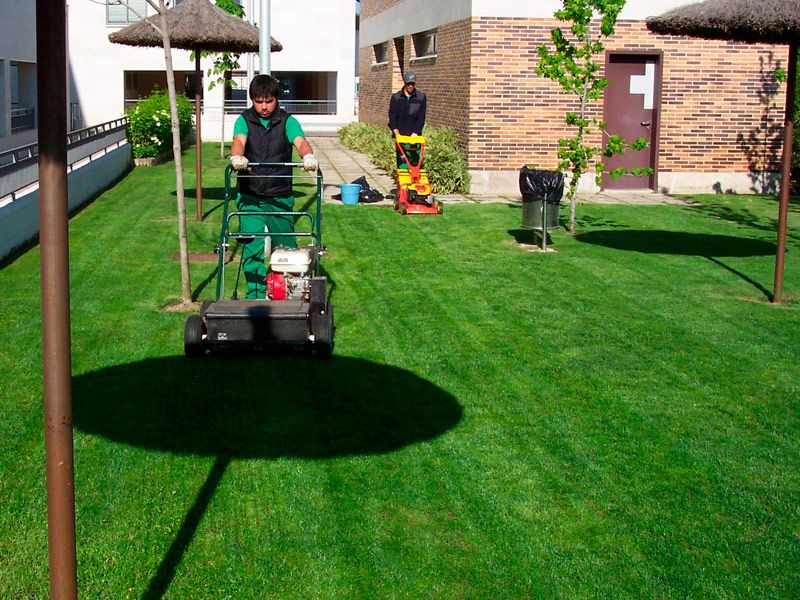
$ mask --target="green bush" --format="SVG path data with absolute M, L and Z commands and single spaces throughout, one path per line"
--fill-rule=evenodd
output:
M 470 185 L 467 163 L 459 147 L 457 135 L 450 127 L 432 127 L 426 126 L 423 133 L 426 139 L 426 147 L 424 165 L 435 193 L 467 193 Z M 396 166 L 394 144 L 390 131 L 385 127 L 379 127 L 363 123 L 352 123 L 338 130 L 339 139 L 345 147 L 367 154 L 374 164 L 389 173 L 394 173 Z
M 167 92 L 162 90 L 155 90 L 148 98 L 141 99 L 133 106 L 126 111 L 128 119 L 127 133 L 133 149 L 133 156 L 137 158 L 155 157 L 171 148 L 171 126 L 169 100 Z M 192 105 L 185 95 L 178 94 L 177 99 L 180 135 L 182 140 L 187 136 L 192 126 Z
M 470 185 L 470 180 L 467 162 L 460 149 L 457 135 L 450 127 L 426 127 L 423 132 L 427 142 L 425 163 L 433 189 L 442 193 L 468 193 Z

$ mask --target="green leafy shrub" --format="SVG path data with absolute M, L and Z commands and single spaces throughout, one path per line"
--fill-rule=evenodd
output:
M 457 135 L 450 127 L 432 127 L 426 126 L 423 133 L 426 139 L 426 150 L 424 164 L 435 193 L 467 193 L 470 185 L 467 162 L 459 148 Z M 367 154 L 374 164 L 389 173 L 394 173 L 396 166 L 394 144 L 391 133 L 387 128 L 356 122 L 339 129 L 339 139 L 345 147 Z
M 128 118 L 127 134 L 132 145 L 133 157 L 138 158 L 156 157 L 171 147 L 171 126 L 169 100 L 167 92 L 162 90 L 155 90 L 148 98 L 141 99 L 125 112 Z M 185 95 L 178 93 L 177 100 L 180 136 L 183 140 L 190 132 L 192 125 L 192 105 Z
M 426 139 L 426 153 L 425 162 L 431 184 L 434 190 L 443 193 L 468 193 L 470 185 L 470 180 L 467 162 L 458 144 L 458 138 L 455 132 L 449 127 L 426 127 L 423 132 Z

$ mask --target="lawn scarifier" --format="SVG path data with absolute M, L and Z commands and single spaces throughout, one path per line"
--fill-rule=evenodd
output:
M 327 250 L 322 244 L 321 225 L 322 172 L 318 170 L 314 177 L 316 181 L 316 214 L 306 211 L 281 213 L 301 221 L 308 221 L 308 229 L 287 233 L 253 231 L 231 230 L 231 221 L 246 213 L 228 210 L 234 194 L 231 185 L 232 166 L 225 169 L 225 192 L 221 230 L 218 244 L 215 249 L 219 256 L 216 285 L 216 300 L 202 303 L 200 314 L 188 316 L 184 330 L 184 352 L 187 357 L 203 356 L 207 350 L 239 349 L 252 350 L 280 347 L 308 348 L 316 357 L 327 358 L 332 354 L 334 329 L 332 304 L 327 296 L 327 277 L 322 274 L 320 260 Z M 238 285 L 242 268 L 243 253 L 240 257 L 235 287 L 231 299 L 224 299 L 225 257 L 231 237 L 241 244 L 257 239 L 265 240 L 265 257 L 268 261 L 267 295 L 265 299 L 238 299 Z M 309 238 L 311 243 L 304 247 L 290 248 L 276 244 L 282 237 Z M 254 166 L 286 166 L 299 167 L 301 163 L 250 163 Z M 304 178 L 308 175 L 291 175 L 292 178 Z M 238 176 L 257 177 L 250 174 Z

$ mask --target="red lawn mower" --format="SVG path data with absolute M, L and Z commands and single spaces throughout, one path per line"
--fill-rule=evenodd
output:
M 398 135 L 395 139 L 396 147 L 405 164 L 397 167 L 396 175 L 397 191 L 393 208 L 402 214 L 443 214 L 443 204 L 432 196 L 432 188 L 426 171 L 422 168 L 425 145 L 425 140 L 424 136 L 414 135 L 408 136 Z

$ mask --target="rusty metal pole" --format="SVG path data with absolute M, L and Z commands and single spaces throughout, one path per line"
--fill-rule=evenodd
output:
M 76 551 L 71 386 L 71 347 L 69 301 L 66 109 L 66 9 L 64 0 L 36 0 L 38 128 L 39 166 L 39 195 L 43 386 L 44 398 L 44 423 L 50 578 L 50 598 L 62 600 L 77 598 Z
M 201 100 L 202 78 L 202 71 L 200 67 L 200 51 L 198 48 L 195 52 L 196 80 L 195 89 L 196 140 L 196 215 L 197 221 L 202 221 L 202 176 L 201 121 Z
M 782 299 L 783 289 L 784 265 L 787 235 L 788 208 L 790 195 L 794 110 L 795 88 L 796 84 L 798 43 L 791 43 L 789 50 L 789 67 L 787 81 L 787 91 L 783 143 L 783 152 L 777 236 L 777 245 L 774 280 L 773 303 L 780 303 Z

